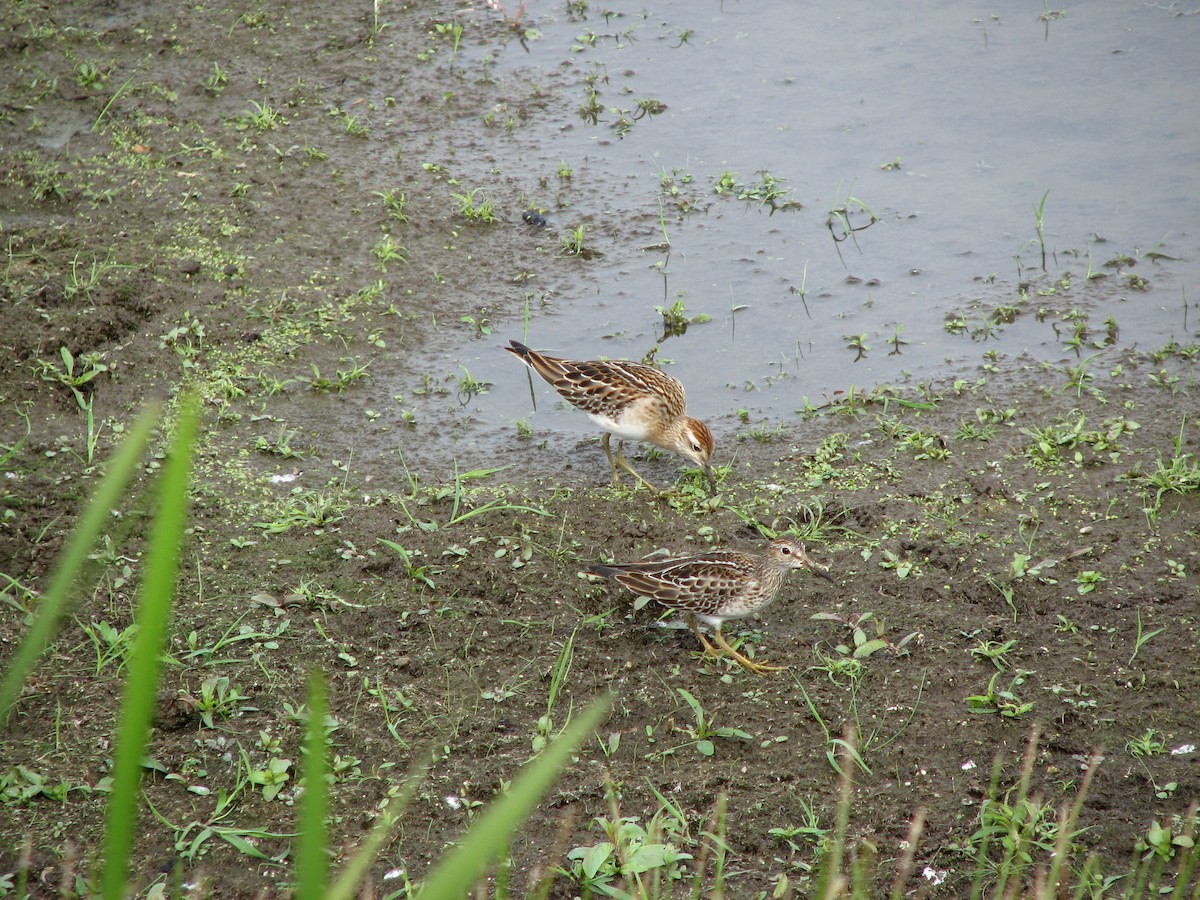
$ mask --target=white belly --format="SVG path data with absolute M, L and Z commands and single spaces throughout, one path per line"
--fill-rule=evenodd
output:
M 628 415 L 623 416 L 619 421 L 610 417 L 593 413 L 588 413 L 589 418 L 602 429 L 609 432 L 623 440 L 649 441 L 648 430 L 643 423 L 637 421 L 635 417 Z

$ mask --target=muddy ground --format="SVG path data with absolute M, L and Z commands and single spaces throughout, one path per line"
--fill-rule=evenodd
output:
M 535 275 L 544 289 L 586 276 L 586 262 L 563 252 L 558 235 L 520 220 L 531 195 L 576 190 L 504 170 L 489 173 L 500 221 L 467 222 L 452 195 L 487 176 L 497 103 L 516 123 L 570 102 L 554 84 L 461 63 L 446 23 L 466 22 L 463 40 L 501 47 L 522 33 L 497 12 L 444 3 L 384 5 L 384 30 L 367 16 L 271 2 L 243 8 L 95 3 L 7 3 L 3 9 L 2 212 L 6 257 L 0 295 L 0 451 L 4 456 L 0 659 L 12 653 L 103 460 L 145 403 L 196 385 L 207 401 L 190 536 L 145 792 L 135 879 L 143 894 L 173 870 L 216 897 L 287 894 L 306 671 L 319 666 L 331 680 L 334 854 L 344 860 L 424 748 L 443 748 L 422 789 L 369 876 L 377 896 L 401 896 L 575 707 L 611 690 L 614 712 L 511 847 L 516 890 L 605 838 L 594 817 L 633 816 L 645 827 L 668 800 L 665 835 L 687 858 L 664 875 L 716 877 L 707 832 L 718 797 L 728 798 L 726 896 L 769 896 L 784 876 L 802 893 L 834 819 L 837 780 L 825 752 L 850 724 L 862 732 L 849 829 L 855 843 L 872 842 L 886 886 L 917 808 L 927 816 L 911 889 L 958 897 L 977 868 L 969 850 L 996 757 L 1004 791 L 1015 782 L 1030 729 L 1041 729 L 1032 787 L 1051 812 L 1075 795 L 1090 752 L 1105 754 L 1083 809 L 1075 863 L 1096 852 L 1107 875 L 1128 872 L 1137 841 L 1200 798 L 1197 609 L 1200 586 L 1196 340 L 1185 333 L 1164 348 L 1129 348 L 1097 324 L 1070 367 L 999 358 L 962 377 L 854 395 L 763 428 L 727 419 L 717 430 L 721 493 L 711 500 L 675 460 L 637 455 L 636 465 L 679 490 L 669 502 L 609 487 L 601 449 L 586 440 L 565 460 L 514 429 L 498 438 L 505 473 L 405 467 L 403 450 L 437 442 L 437 431 L 377 387 L 384 374 L 454 402 L 457 390 L 423 368 L 422 350 L 442 326 L 487 310 L 492 330 L 520 336 L 523 281 Z M 99 848 L 122 650 L 138 579 L 142 502 L 135 494 L 98 556 L 102 570 L 31 681 L 1 747 L 0 876 L 18 871 L 18 847 L 29 839 L 33 892 L 54 893 L 65 873 L 89 875 Z M 719 545 L 755 549 L 770 529 L 796 532 L 836 574 L 836 586 L 797 574 L 762 618 L 728 627 L 746 651 L 792 668 L 767 678 L 700 657 L 688 631 L 657 627 L 658 611 L 578 574 L 586 562 Z M 1055 274 L 1056 291 L 1012 290 L 1007 317 L 1085 310 L 1097 323 L 1131 284 Z M 363 436 L 397 450 L 355 455 L 356 436 L 323 426 L 347 402 L 363 408 Z M 246 778 L 271 763 L 291 776 L 274 797 Z M 886 643 L 855 659 L 855 625 Z M 719 732 L 705 744 L 685 690 Z M 620 227 L 652 233 L 655 218 L 633 210 Z M 560 873 L 551 896 L 580 895 L 581 884 Z M 565 658 L 571 665 L 549 710 L 552 673 Z M 365 103 L 386 78 L 391 103 Z M 919 875 L 926 865 L 947 878 L 937 887 Z

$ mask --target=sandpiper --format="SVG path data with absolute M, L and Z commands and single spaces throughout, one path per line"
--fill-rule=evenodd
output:
M 609 579 L 641 596 L 647 596 L 670 608 L 687 612 L 689 626 L 701 643 L 705 656 L 718 657 L 725 653 L 750 672 L 760 675 L 785 668 L 751 660 L 729 644 L 720 629 L 725 620 L 748 616 L 762 609 L 774 600 L 790 569 L 806 568 L 826 580 L 834 581 L 827 569 L 812 561 L 801 543 L 789 538 L 775 538 L 761 554 L 719 549 L 696 555 L 617 565 L 596 564 L 588 567 L 587 572 Z M 716 647 L 707 640 L 696 623 L 697 617 L 711 627 Z
M 686 415 L 686 395 L 679 381 L 655 368 L 631 361 L 577 361 L 548 356 L 511 339 L 507 350 L 521 359 L 570 403 L 583 411 L 605 431 L 602 441 L 614 483 L 620 483 L 618 466 L 625 469 L 650 490 L 664 494 L 635 471 L 622 454 L 623 439 L 645 441 L 674 452 L 702 467 L 714 492 L 716 488 L 710 461 L 715 442 L 709 429 L 702 421 Z M 615 434 L 619 440 L 615 458 L 610 449 L 610 437 Z

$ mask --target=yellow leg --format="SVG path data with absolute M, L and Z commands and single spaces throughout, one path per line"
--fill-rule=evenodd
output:
M 661 497 L 668 496 L 670 492 L 659 488 L 649 482 L 645 479 L 635 470 L 624 456 L 622 451 L 623 443 L 619 441 L 616 456 L 616 465 L 621 467 L 634 476 L 634 478 L 651 492 L 656 494 Z M 615 467 L 614 469 L 614 477 L 616 480 Z
M 687 620 L 689 627 L 702 645 L 704 655 L 710 657 L 718 657 L 722 655 L 720 651 L 709 642 L 703 633 L 699 628 L 693 614 L 689 614 Z
M 763 675 L 772 672 L 785 670 L 787 666 L 779 666 L 756 662 L 743 655 L 730 645 L 718 626 L 714 631 L 713 637 L 718 646 L 729 656 L 744 668 L 754 674 Z
M 620 476 L 617 470 L 617 464 L 612 454 L 610 447 L 611 433 L 606 431 L 603 435 L 602 444 L 607 459 L 610 465 L 611 476 L 614 484 L 621 484 Z M 618 450 L 618 458 L 620 458 L 620 444 Z

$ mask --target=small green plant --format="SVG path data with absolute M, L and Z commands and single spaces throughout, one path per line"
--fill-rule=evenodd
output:
M 98 67 L 86 61 L 78 63 L 76 70 L 76 80 L 80 87 L 84 88 L 88 88 L 107 80 L 107 73 Z
M 561 869 L 586 896 L 599 895 L 617 898 L 631 896 L 622 886 L 636 890 L 636 886 L 644 883 L 640 877 L 649 873 L 657 883 L 681 881 L 685 875 L 680 863 L 692 858 L 691 854 L 678 850 L 673 844 L 657 840 L 653 829 L 645 829 L 635 817 L 597 817 L 594 822 L 604 833 L 606 840 L 594 845 L 576 847 L 566 855 L 571 864 L 569 869 Z
M 292 761 L 286 758 L 278 757 L 271 757 L 264 767 L 255 768 L 249 764 L 248 757 L 245 761 L 251 783 L 260 787 L 263 799 L 269 802 L 277 798 L 291 778 Z
M 1044 214 L 1046 201 L 1048 197 L 1049 190 L 1042 197 L 1040 202 L 1034 206 L 1035 220 L 1035 227 L 1041 255 L 1041 268 L 1043 272 L 1047 272 L 1047 255 L 1045 239 L 1045 229 Z
M 462 23 L 458 21 L 443 23 L 434 23 L 434 29 L 436 34 L 450 41 L 452 50 L 451 59 L 455 57 L 460 45 L 464 31 L 464 27 Z
M 905 579 L 915 572 L 919 573 L 919 566 L 911 561 L 890 550 L 884 549 L 881 554 L 883 558 L 879 561 L 879 567 L 886 570 L 893 570 L 899 579 Z
M 336 369 L 334 378 L 330 378 L 321 374 L 319 368 L 316 364 L 312 364 L 313 378 L 300 377 L 296 380 L 309 384 L 312 390 L 322 393 L 342 393 L 359 381 L 369 378 L 367 370 L 369 363 L 360 365 L 353 359 L 342 359 L 339 363 L 348 367 Z
M 385 191 L 377 191 L 373 193 L 380 198 L 387 213 L 396 221 L 402 224 L 408 222 L 408 217 L 405 211 L 407 200 L 405 193 L 398 188 Z
M 841 186 L 834 193 L 833 204 L 828 212 L 825 224 L 834 242 L 840 256 L 840 244 L 846 240 L 854 238 L 858 232 L 865 230 L 881 220 L 868 205 L 854 196 L 848 196 L 843 200 L 841 196 Z
M 62 363 L 61 367 L 48 360 L 37 359 L 35 368 L 42 380 L 60 384 L 71 391 L 81 409 L 88 408 L 88 401 L 81 390 L 98 376 L 108 371 L 108 366 L 102 362 L 106 355 L 101 352 L 92 352 L 75 357 L 66 346 L 61 346 L 59 354 Z
M 765 169 L 758 172 L 759 181 L 748 183 L 738 182 L 736 173 L 728 172 L 722 174 L 717 180 L 716 189 L 717 194 L 730 193 L 735 194 L 738 199 L 768 207 L 770 216 L 776 211 L 800 208 L 800 203 L 795 200 L 793 191 L 785 187 L 787 179 L 777 178 Z
M 245 711 L 254 711 L 253 707 L 243 706 L 240 702 L 249 698 L 226 676 L 212 676 L 202 681 L 198 695 L 194 696 L 181 691 L 181 695 L 187 704 L 193 706 L 206 727 L 213 728 L 215 717 L 227 718 Z
M 1177 881 L 1178 886 L 1184 886 L 1187 881 L 1185 874 L 1191 871 L 1195 864 L 1193 850 L 1195 846 L 1195 832 L 1198 816 L 1190 815 L 1186 817 L 1176 816 L 1174 824 L 1164 827 L 1157 821 L 1153 821 L 1145 836 L 1139 840 L 1136 850 L 1141 855 L 1147 871 L 1138 873 L 1137 885 L 1146 884 L 1145 876 L 1149 876 L 1149 870 L 1153 867 L 1154 873 L 1152 881 L 1148 886 L 1146 896 L 1153 896 L 1165 862 L 1174 858 L 1179 854 L 1182 860 L 1180 864 L 1180 875 Z M 1164 894 L 1170 888 L 1162 887 L 1157 893 Z M 1173 893 L 1182 895 L 1177 887 Z
M 1004 689 L 996 689 L 996 682 L 1000 675 L 999 671 L 993 675 L 983 694 L 966 697 L 971 712 L 997 713 L 1006 718 L 1021 718 L 1035 707 L 1035 702 L 1022 702 L 1014 690 L 1024 684 L 1027 677 L 1031 672 L 1018 669 L 1011 680 L 1008 687 Z
M 566 255 L 573 255 L 587 257 L 591 252 L 585 241 L 586 226 L 582 224 L 559 236 L 562 252 Z
M 378 268 L 381 273 L 386 272 L 389 263 L 398 261 L 402 263 L 408 263 L 408 249 L 396 243 L 391 234 L 385 231 L 372 247 L 371 253 L 375 256 Z
M 478 316 L 465 315 L 460 317 L 460 321 L 465 324 L 472 326 L 475 332 L 477 337 L 483 337 L 491 334 L 491 326 L 487 316 L 487 309 L 481 309 Z
M 92 623 L 80 622 L 80 627 L 92 644 L 96 659 L 96 674 L 98 675 L 111 664 L 116 663 L 116 670 L 118 674 L 124 669 L 126 657 L 131 647 L 137 631 L 137 624 L 131 624 L 122 629 L 112 625 L 107 620 Z
M 414 561 L 420 552 L 416 550 L 410 551 L 394 541 L 380 538 L 380 542 L 396 553 L 405 569 L 405 573 L 409 579 L 432 589 L 436 587 L 430 575 L 439 573 L 432 565 L 419 565 Z
M 269 518 L 253 525 L 271 534 L 281 533 L 297 528 L 323 529 L 342 520 L 349 504 L 338 494 L 327 494 L 320 491 L 295 488 L 290 494 L 274 502 L 269 509 Z
M 530 744 L 534 754 L 542 753 L 554 733 L 552 716 L 559 693 L 566 683 L 574 660 L 575 639 L 578 632 L 578 627 L 571 634 L 560 650 L 551 675 L 547 698 L 546 712 L 539 718 Z
M 183 362 L 185 368 L 192 367 L 195 359 L 202 352 L 205 335 L 205 328 L 198 318 L 194 317 L 190 311 L 185 311 L 183 322 L 160 336 L 159 341 L 160 349 L 172 349 Z
M 712 757 L 716 751 L 714 739 L 727 739 L 752 740 L 752 736 L 743 730 L 729 727 L 717 727 L 704 711 L 699 701 L 689 692 L 682 688 L 676 688 L 677 692 L 690 709 L 694 719 L 694 726 L 685 727 L 692 739 L 691 744 L 703 756 Z
M 245 127 L 252 127 L 261 132 L 275 129 L 288 123 L 286 118 L 272 108 L 269 104 L 250 101 L 250 109 L 240 115 L 237 120 Z
M 459 204 L 458 212 L 469 221 L 490 224 L 498 221 L 495 211 L 495 202 L 490 196 L 484 195 L 477 199 L 482 190 L 481 188 L 474 188 L 462 194 L 455 193 L 451 195 Z
M 1157 635 L 1166 630 L 1165 626 L 1149 632 L 1144 631 L 1144 629 L 1140 606 L 1137 610 L 1136 623 L 1136 631 L 1134 649 L 1129 661 L 1130 666 L 1134 662 L 1144 645 Z
M 871 348 L 867 342 L 868 334 L 861 334 L 859 335 L 844 335 L 843 339 L 847 347 L 856 352 L 853 362 L 856 362 L 866 357 L 869 353 Z
M 1157 756 L 1165 753 L 1167 749 L 1161 732 L 1153 728 L 1148 728 L 1142 734 L 1127 741 L 1125 745 L 1126 752 L 1135 759 Z
M 270 438 L 260 435 L 255 439 L 255 448 L 257 452 L 277 456 L 284 459 L 303 459 L 305 455 L 291 447 L 290 441 L 297 436 L 297 430 L 290 430 L 281 424 L 278 438 Z
M 664 337 L 683 335 L 691 324 L 701 324 L 712 320 L 710 315 L 702 313 L 692 317 L 688 317 L 684 300 L 681 296 L 669 307 L 655 306 L 655 310 L 663 319 Z
M 801 824 L 767 829 L 769 834 L 778 842 L 786 845 L 794 855 L 805 851 L 807 845 L 813 852 L 815 857 L 814 862 L 819 861 L 828 850 L 828 829 L 821 827 L 813 800 L 799 799 L 802 816 Z M 805 872 L 812 871 L 814 865 L 807 863 L 798 863 Z
M 491 383 L 475 379 L 464 366 L 460 366 L 463 374 L 459 376 L 453 376 L 457 383 L 457 392 L 460 403 L 464 403 L 476 395 L 486 393 Z
M 79 297 L 89 299 L 96 288 L 100 286 L 105 276 L 111 271 L 123 267 L 115 263 L 115 255 L 110 249 L 102 261 L 93 253 L 91 262 L 86 264 L 81 263 L 82 252 L 76 254 L 72 259 L 67 279 L 64 285 L 64 296 L 68 299 Z
M 992 663 L 998 671 L 1003 671 L 1011 667 L 1008 655 L 1016 646 L 1016 640 L 1001 642 L 980 640 L 975 647 L 970 649 L 970 654 L 978 660 L 986 660 Z
M 223 92 L 228 83 L 228 79 L 226 73 L 221 68 L 218 63 L 214 62 L 212 69 L 206 77 L 204 81 L 204 88 L 211 94 L 218 95 Z

